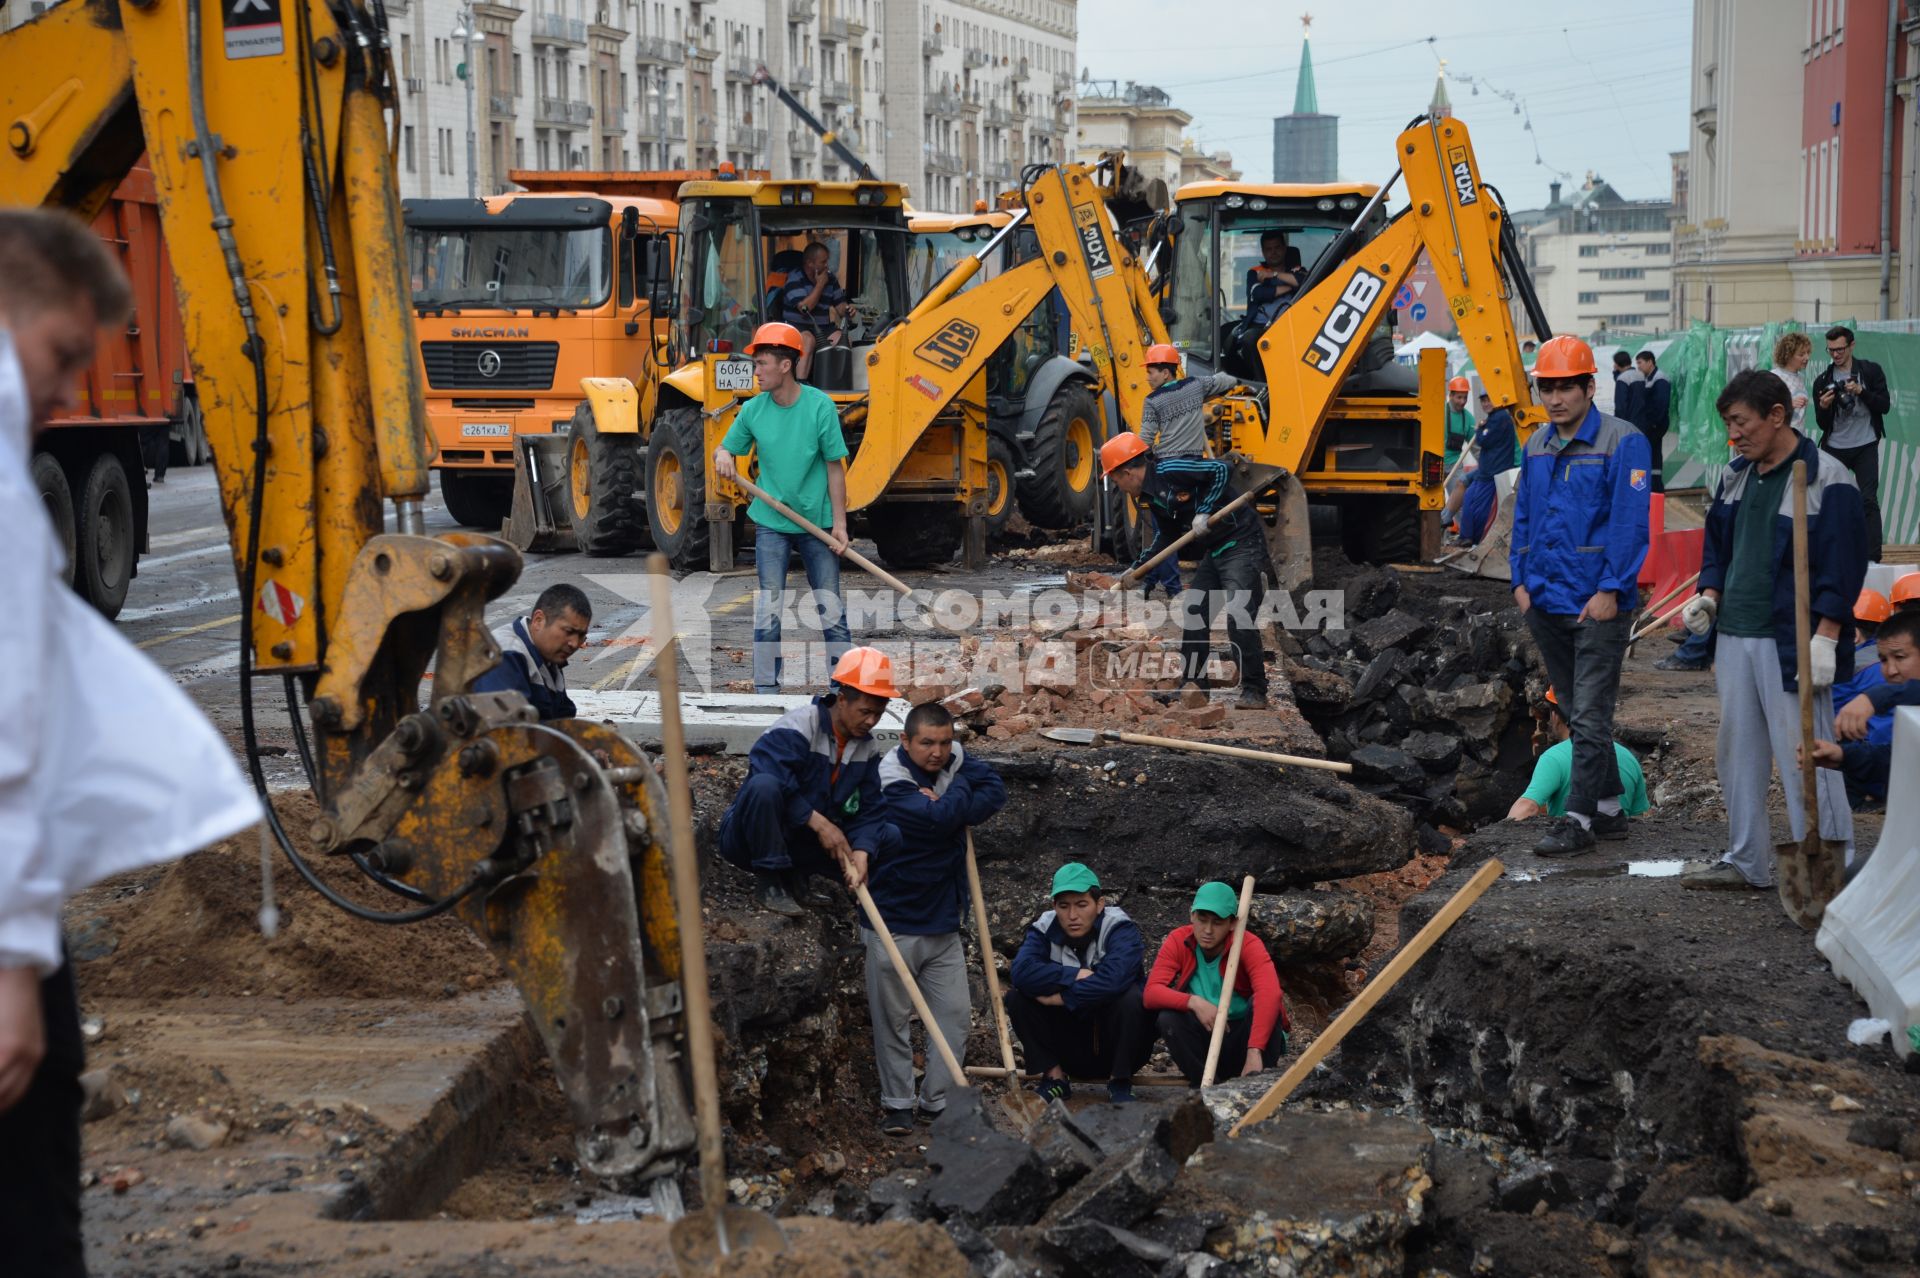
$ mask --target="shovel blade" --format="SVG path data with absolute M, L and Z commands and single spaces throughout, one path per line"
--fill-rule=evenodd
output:
M 1051 728 L 1043 734 L 1046 738 L 1070 744 L 1093 745 L 1098 739 L 1098 734 L 1095 730 L 1070 728 Z
M 1816 835 L 1804 840 L 1776 844 L 1776 885 L 1783 908 L 1789 918 L 1804 930 L 1812 931 L 1819 926 L 1827 905 L 1837 893 L 1844 856 L 1844 845 L 1836 841 L 1822 840 Z
M 669 1239 L 677 1270 L 685 1278 L 716 1274 L 723 1258 L 748 1251 L 771 1254 L 786 1252 L 786 1236 L 772 1217 L 762 1212 L 735 1204 L 725 1204 L 718 1213 L 706 1210 L 684 1217 L 672 1226 Z

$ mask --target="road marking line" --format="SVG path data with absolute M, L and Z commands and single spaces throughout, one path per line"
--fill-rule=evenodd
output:
M 227 543 L 222 542 L 155 558 L 144 558 L 139 561 L 140 568 L 149 570 L 192 559 L 203 557 L 228 550 Z
M 237 623 L 242 619 L 239 613 L 234 615 L 200 624 L 136 643 L 135 648 L 144 650 L 176 639 Z
M 226 538 L 226 529 L 223 524 L 215 523 L 176 530 L 170 533 L 154 534 L 149 537 L 150 548 L 165 548 L 196 540 L 208 538 Z
M 238 600 L 239 595 L 236 589 L 193 599 L 182 600 L 135 609 L 123 610 L 116 620 L 123 626 L 129 623 L 189 610 L 213 606 Z
M 643 663 L 650 662 L 653 657 L 650 643 L 644 643 L 641 651 L 636 653 L 623 662 L 613 671 L 593 684 L 594 691 L 604 691 L 617 683 L 624 683 Z

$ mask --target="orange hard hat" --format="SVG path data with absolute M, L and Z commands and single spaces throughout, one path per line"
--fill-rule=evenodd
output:
M 1137 434 L 1129 431 L 1116 434 L 1101 446 L 1100 455 L 1103 475 L 1110 475 L 1116 470 L 1147 453 L 1148 446 L 1145 440 Z
M 1447 388 L 1449 392 L 1471 392 L 1471 384 L 1465 376 L 1456 376 L 1449 381 Z
M 1878 624 L 1886 621 L 1892 614 L 1892 606 L 1887 597 L 1879 592 L 1870 588 L 1862 590 L 1854 606 L 1853 615 L 1857 621 L 1870 624 Z M 1920 578 L 1920 573 L 1911 575 Z
M 1553 688 L 1549 686 L 1546 691 L 1545 696 L 1545 700 L 1550 704 L 1558 705 L 1557 696 Z
M 863 646 L 849 649 L 837 661 L 831 676 L 833 683 L 867 694 L 891 699 L 901 695 L 894 683 L 892 662 L 889 657 L 877 648 Z
M 786 348 L 798 351 L 803 348 L 803 340 L 798 330 L 792 325 L 782 322 L 770 322 L 759 325 L 745 349 L 748 354 L 753 354 L 762 348 Z
M 1532 374 L 1536 378 L 1561 378 L 1595 374 L 1597 370 L 1591 347 L 1584 341 L 1571 335 L 1562 335 L 1550 339 L 1540 346 Z
M 1920 571 L 1903 575 L 1896 580 L 1891 590 L 1890 601 L 1893 607 L 1898 608 L 1911 603 L 1920 602 Z
M 1150 346 L 1146 352 L 1145 362 L 1149 367 L 1157 365 L 1170 365 L 1178 367 L 1180 363 L 1180 354 L 1174 346 L 1164 343 L 1157 343 Z

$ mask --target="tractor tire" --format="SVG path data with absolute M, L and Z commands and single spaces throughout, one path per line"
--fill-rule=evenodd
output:
M 590 404 L 579 405 L 569 426 L 567 509 L 579 551 L 596 556 L 619 556 L 646 545 L 646 528 L 635 503 L 640 491 L 640 450 L 637 436 L 600 434 L 594 422 Z
M 1391 496 L 1387 497 L 1349 497 L 1341 505 L 1341 537 L 1343 549 L 1352 563 L 1374 565 L 1417 562 L 1420 549 L 1419 507 L 1416 498 Z
M 942 506 L 928 503 L 900 502 L 877 505 L 868 511 L 868 528 L 882 561 L 891 568 L 906 570 L 944 564 L 951 561 L 964 541 L 965 519 L 958 505 Z
M 654 545 L 666 555 L 676 572 L 705 571 L 709 566 L 710 530 L 705 517 L 705 434 L 701 412 L 692 406 L 664 410 L 655 420 L 647 447 L 646 515 Z
M 1145 548 L 1152 543 L 1155 531 L 1151 516 L 1142 505 L 1136 503 L 1116 485 L 1109 485 L 1106 494 L 1106 507 L 1102 548 L 1123 568 L 1133 563 Z
M 1090 519 L 1099 485 L 1097 450 L 1102 436 L 1102 414 L 1099 400 L 1084 382 L 1073 380 L 1063 383 L 1056 391 L 1036 426 L 1028 460 L 1032 475 L 1019 483 L 1019 507 L 1030 523 L 1043 528 L 1061 530 L 1075 527 Z
M 440 490 L 449 514 L 462 526 L 491 532 L 499 529 L 511 510 L 513 490 L 513 478 L 493 472 L 442 469 L 439 473 Z
M 77 528 L 74 496 L 65 470 L 52 454 L 37 451 L 32 458 L 31 466 L 34 483 L 40 493 L 57 540 L 63 553 L 63 576 L 71 587 L 76 561 L 76 544 Z
M 999 433 L 989 433 L 987 455 L 988 481 L 987 491 L 986 530 L 990 538 L 1000 535 L 1004 530 L 1015 508 L 1015 473 L 1017 468 L 1013 446 Z
M 126 599 L 136 559 L 136 530 L 132 494 L 127 472 L 119 457 L 108 452 L 95 458 L 84 482 L 76 514 L 75 589 L 109 620 L 117 616 Z

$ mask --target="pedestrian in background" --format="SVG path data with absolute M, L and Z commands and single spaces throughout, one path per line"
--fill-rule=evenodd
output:
M 1788 386 L 1792 411 L 1791 424 L 1794 430 L 1805 434 L 1805 416 L 1809 398 L 1804 379 L 1804 371 L 1810 361 L 1812 348 L 1811 338 L 1800 332 L 1790 332 L 1782 335 L 1775 343 L 1771 372 Z
M 1543 344 L 1533 371 L 1550 427 L 1538 429 L 1529 437 L 1515 499 L 1510 568 L 1515 595 L 1572 728 L 1573 772 L 1566 815 L 1553 821 L 1533 850 L 1543 856 L 1580 854 L 1594 848 L 1596 827 L 1604 837 L 1617 837 L 1628 821 L 1618 799 L 1623 789 L 1613 746 L 1613 717 L 1638 572 L 1647 554 L 1651 457 L 1647 437 L 1619 418 L 1602 414 L 1594 404 L 1596 366 L 1591 348 L 1578 338 L 1560 335 Z
M 1656 359 L 1651 349 L 1643 349 L 1636 357 L 1637 369 L 1644 384 L 1636 393 L 1635 414 L 1630 420 L 1647 439 L 1651 457 L 1652 492 L 1663 493 L 1664 441 L 1669 428 L 1672 384 L 1665 373 L 1658 368 Z
M 1615 351 L 1612 357 L 1614 394 L 1612 415 L 1637 426 L 1646 381 L 1635 366 L 1632 357 L 1625 349 Z
M 1811 390 L 1822 448 L 1848 468 L 1858 486 L 1865 515 L 1869 561 L 1878 562 L 1882 552 L 1882 524 L 1879 500 L 1879 442 L 1884 436 L 1884 416 L 1892 407 L 1885 374 L 1877 363 L 1853 357 L 1855 334 L 1849 327 L 1835 326 L 1826 333 L 1826 348 L 1833 362 L 1816 377 Z

